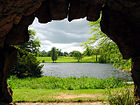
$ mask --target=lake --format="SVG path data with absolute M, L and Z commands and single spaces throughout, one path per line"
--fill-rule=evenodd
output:
M 107 64 L 91 63 L 41 63 L 44 65 L 42 69 L 43 73 L 44 76 L 48 76 L 65 77 L 71 77 L 69 76 L 76 77 L 80 77 L 85 76 L 90 77 L 101 78 L 105 79 L 105 78 L 114 76 L 115 78 L 119 78 L 129 80 L 131 80 L 131 76 L 130 73 L 123 72 L 117 69 L 114 69 L 112 65 L 111 64 Z

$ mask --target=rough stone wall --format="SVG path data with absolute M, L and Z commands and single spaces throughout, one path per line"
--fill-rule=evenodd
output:
M 12 100 L 12 96 L 11 98 L 12 94 L 12 90 L 8 87 L 7 82 L 7 75 L 12 65 L 15 63 L 16 59 L 15 60 L 16 56 L 16 51 L 18 51 L 14 48 L 7 46 L 3 47 L 5 48 L 0 48 L 0 105 L 1 105 L 1 101 L 3 103 L 10 103 Z
M 61 20 L 68 17 L 68 20 L 71 21 L 74 19 L 77 19 L 87 17 L 87 20 L 94 21 L 98 19 L 99 18 L 101 9 L 104 2 L 104 0 L 1 0 L 0 3 L 0 45 L 1 47 L 5 45 L 3 44 L 13 45 L 17 44 L 21 44 L 29 40 L 27 39 L 29 38 L 27 30 L 29 25 L 33 22 L 33 21 L 36 16 L 39 20 L 39 22 L 44 23 L 50 22 L 52 20 Z
M 41 0 L 0 0 L 0 105 L 8 105 L 8 103 L 12 102 L 12 90 L 8 87 L 7 82 L 7 76 L 9 71 L 12 66 L 16 61 L 16 54 L 17 50 L 14 48 L 9 45 L 11 45 L 20 44 L 25 42 L 28 41 L 29 37 L 28 32 L 28 26 L 33 22 L 34 18 L 35 17 L 33 13 L 39 8 L 41 4 Z
M 103 4 L 104 4 L 104 0 L 44 0 L 42 3 L 42 5 L 35 14 L 36 18 L 37 16 L 39 20 L 39 22 L 44 23 L 50 22 L 52 20 L 60 20 L 68 17 L 68 20 L 71 21 L 74 19 L 77 19 L 87 17 L 87 20 L 92 21 L 94 21 L 98 19 L 99 18 L 101 9 Z
M 15 37 L 19 37 L 20 33 L 22 33 L 22 31 L 16 32 L 17 33 L 19 34 L 14 34 L 13 36 L 12 33 L 10 37 L 9 34 L 7 38 L 7 35 L 12 28 L 19 24 L 21 20 L 26 20 L 21 18 L 25 18 L 23 17 L 30 15 L 34 12 L 39 8 L 41 4 L 41 0 L 0 0 L 0 45 L 1 47 L 4 46 L 4 43 L 13 44 L 15 43 L 10 43 L 14 41 L 14 42 L 16 41 L 12 39 L 15 39 L 20 43 L 24 42 L 26 40 L 23 38 L 17 38 Z M 23 29 L 25 30 L 21 29 L 24 31 L 23 32 L 28 29 L 27 27 L 28 27 L 29 24 L 24 27 L 21 28 L 25 28 L 27 29 Z M 26 25 L 28 23 L 25 22 Z M 9 36 L 9 40 L 8 38 Z
M 127 58 L 132 58 L 138 56 L 139 56 L 140 52 L 140 46 L 139 42 L 140 38 L 140 2 L 139 0 L 107 0 L 106 4 L 102 10 L 102 18 L 101 27 L 103 32 L 104 32 L 112 39 L 117 43 L 119 47 L 121 52 L 122 52 L 124 58 L 129 59 Z

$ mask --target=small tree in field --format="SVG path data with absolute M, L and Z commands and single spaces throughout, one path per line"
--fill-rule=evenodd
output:
M 51 57 L 53 62 L 57 60 L 57 51 L 55 47 L 54 46 L 51 50 Z
M 78 62 L 82 59 L 82 55 L 81 52 L 77 51 L 74 51 L 73 56 L 74 58 L 78 60 Z

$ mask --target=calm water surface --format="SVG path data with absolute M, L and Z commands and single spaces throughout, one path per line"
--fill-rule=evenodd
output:
M 130 79 L 131 81 L 131 77 L 129 73 L 125 73 L 116 69 L 115 70 L 111 64 L 107 64 L 91 63 L 41 63 L 45 66 L 42 68 L 43 74 L 43 75 L 48 76 L 65 77 L 70 77 L 68 76 L 76 77 L 80 77 L 85 76 L 89 77 L 102 78 L 112 77 L 113 76 L 117 78 L 128 79 L 126 80 Z

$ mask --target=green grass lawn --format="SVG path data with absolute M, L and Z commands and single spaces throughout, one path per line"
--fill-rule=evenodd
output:
M 106 100 L 106 97 L 104 96 L 105 90 L 103 89 L 88 89 L 72 90 L 58 90 L 52 89 L 54 90 L 50 89 L 13 89 L 14 94 L 13 95 L 13 101 L 16 102 L 72 102 L 87 101 L 97 101 Z M 88 94 L 102 94 L 102 96 L 98 97 L 93 97 L 95 98 L 91 97 L 81 97 L 66 99 L 60 98 L 60 99 L 56 97 L 63 95 L 63 94 L 68 95 L 73 95 Z
M 25 89 L 13 89 L 14 94 L 13 95 L 13 101 L 16 102 L 83 102 L 87 101 L 85 102 L 94 101 L 107 101 L 107 93 L 105 93 L 109 90 L 105 89 L 85 89 L 73 90 L 69 90 L 53 89 L 27 89 L 23 88 Z M 111 90 L 116 96 L 118 91 L 118 93 L 121 91 L 125 89 L 126 88 L 121 87 L 122 88 L 115 88 Z M 81 97 L 76 97 L 65 99 L 68 96 L 79 96 Z M 132 90 L 135 87 L 131 86 L 129 87 L 125 87 L 128 89 Z M 81 95 L 89 95 L 89 97 L 84 97 Z M 64 94 L 65 96 L 65 98 L 57 98 L 63 96 Z M 113 98 L 113 95 L 112 96 Z M 93 96 L 95 97 L 92 97 Z
M 106 100 L 106 96 L 104 95 L 105 91 L 105 89 L 109 87 L 114 89 L 116 88 L 120 88 L 127 85 L 124 82 L 124 81 L 113 78 L 101 79 L 92 78 L 84 77 L 79 78 L 71 77 L 64 78 L 56 77 L 49 77 L 43 76 L 45 77 L 35 78 L 28 78 L 20 79 L 16 77 L 11 77 L 8 79 L 8 83 L 9 87 L 13 90 L 14 94 L 13 95 L 13 101 L 16 102 L 23 102 L 23 101 L 27 102 L 31 101 L 32 102 L 70 102 L 89 101 L 97 101 Z M 90 95 L 97 94 L 102 94 L 98 97 L 77 97 L 66 99 L 60 98 L 60 99 L 56 97 L 63 95 L 63 94 L 68 95 L 73 95 L 90 94 Z
M 77 60 L 73 57 L 58 57 L 58 60 L 57 58 L 56 63 L 77 63 Z M 91 63 L 96 62 L 96 57 L 94 56 L 85 56 L 87 57 L 83 57 L 81 61 L 80 59 L 80 63 Z M 46 63 L 52 63 L 51 57 L 37 57 L 37 60 L 41 62 L 44 61 Z

